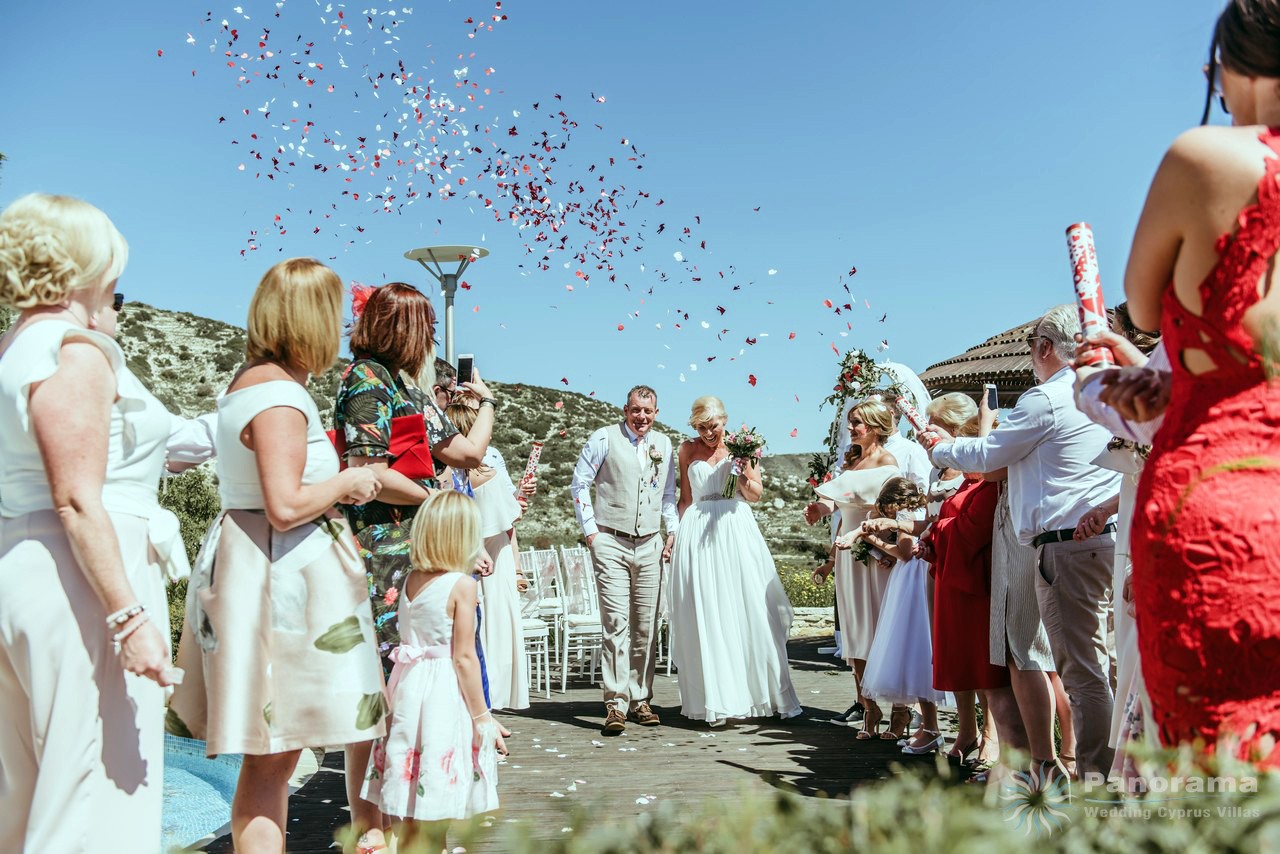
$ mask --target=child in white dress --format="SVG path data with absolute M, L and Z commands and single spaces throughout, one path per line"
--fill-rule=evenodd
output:
M 460 492 L 444 491 L 431 494 L 416 514 L 411 531 L 412 571 L 407 579 L 397 608 L 402 642 L 390 653 L 394 666 L 387 686 L 391 707 L 387 738 L 374 744 L 361 795 L 399 823 L 396 829 L 400 849 L 445 850 L 448 822 L 497 809 L 497 754 L 506 754 L 506 746 L 485 703 L 475 642 L 477 584 L 469 575 L 482 545 L 479 514 L 472 500 Z
M 919 703 L 923 720 L 923 732 L 929 736 L 921 746 L 905 745 L 904 752 L 916 754 L 936 751 L 943 743 L 937 721 L 937 705 L 945 696 L 933 688 L 933 663 L 931 629 L 927 590 L 928 563 L 912 555 L 915 539 L 912 533 L 915 511 L 925 507 L 928 499 L 916 484 L 904 477 L 892 477 L 884 483 L 876 502 L 876 517 L 899 520 L 902 527 L 892 537 L 889 532 L 869 533 L 867 524 L 836 542 L 838 548 L 850 547 L 859 538 L 897 559 L 886 588 L 876 631 L 868 657 L 862 688 L 865 695 L 874 700 L 899 704 Z M 890 731 L 880 737 L 902 738 L 906 733 Z

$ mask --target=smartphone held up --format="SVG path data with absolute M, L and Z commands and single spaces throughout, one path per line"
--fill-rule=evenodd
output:
M 474 362 L 474 358 L 473 354 L 459 354 L 457 361 L 457 382 L 459 385 L 473 381 Z

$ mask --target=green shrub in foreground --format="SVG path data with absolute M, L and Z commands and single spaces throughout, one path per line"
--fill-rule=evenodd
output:
M 849 799 L 804 798 L 781 790 L 773 793 L 746 792 L 736 797 L 708 796 L 700 801 L 685 797 L 657 803 L 638 818 L 611 822 L 600 820 L 609 812 L 580 805 L 539 821 L 538 827 L 481 820 L 455 823 L 449 843 L 483 851 L 498 832 L 504 850 L 532 854 L 686 854 L 744 854 L 748 852 L 887 852 L 891 854 L 964 854 L 968 852 L 1115 852 L 1175 852 L 1179 854 L 1280 851 L 1280 774 L 1263 775 L 1238 762 L 1206 772 L 1239 780 L 1254 779 L 1253 790 L 1186 795 L 1193 787 L 1189 780 L 1181 793 L 1122 799 L 1121 794 L 1075 785 L 1072 804 L 1061 806 L 1064 816 L 1047 832 L 1018 821 L 1011 787 L 958 784 L 943 762 L 937 774 L 915 771 L 854 789 Z M 1175 758 L 1184 774 L 1190 765 L 1188 751 Z

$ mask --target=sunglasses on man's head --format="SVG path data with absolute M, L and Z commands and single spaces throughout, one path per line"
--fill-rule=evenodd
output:
M 115 312 L 121 313 L 125 300 L 124 296 L 121 292 L 116 292 L 113 297 L 113 302 L 112 307 Z

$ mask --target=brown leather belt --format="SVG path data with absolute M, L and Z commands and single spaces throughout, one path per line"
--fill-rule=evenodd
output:
M 657 535 L 656 531 L 643 535 L 639 535 L 627 533 L 601 525 L 597 525 L 598 531 L 620 539 L 625 539 L 634 541 L 638 543 L 644 542 Z

